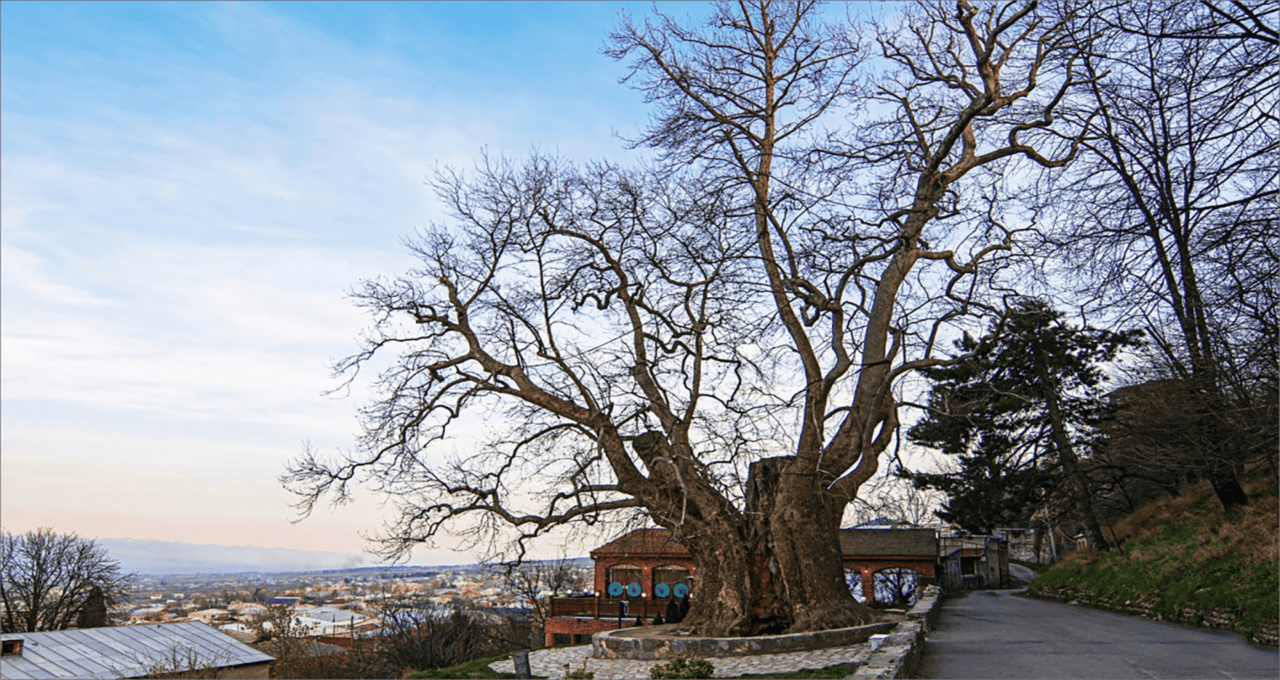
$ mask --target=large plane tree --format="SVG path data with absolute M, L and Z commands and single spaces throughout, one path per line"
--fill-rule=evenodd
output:
M 811 3 L 756 2 L 717 5 L 704 25 L 692 27 L 660 15 L 643 22 L 624 20 L 610 39 L 610 54 L 631 66 L 630 82 L 656 107 L 652 125 L 635 142 L 659 154 L 651 168 L 633 169 L 536 155 L 524 163 L 484 157 L 471 174 L 445 170 L 434 183 L 453 218 L 410 239 L 421 267 L 398 278 L 363 281 L 354 296 L 376 319 L 360 352 L 337 366 L 350 379 L 361 367 L 388 359 L 362 416 L 364 433 L 355 452 L 332 459 L 307 449 L 283 478 L 307 512 L 326 495 L 343 501 L 361 481 L 395 500 L 399 513 L 381 539 L 392 554 L 450 530 L 522 554 L 526 542 L 565 524 L 594 522 L 630 513 L 665 527 L 695 558 L 697 581 L 687 627 L 711 636 L 814 630 L 860 624 L 873 617 L 845 588 L 838 531 L 845 508 L 876 470 L 898 427 L 897 381 L 908 371 L 936 363 L 932 347 L 950 323 L 980 310 L 986 263 L 1012 247 L 1014 236 L 990 198 L 1011 163 L 1061 166 L 1075 153 L 1075 134 L 1054 115 L 1065 94 L 1079 84 L 1070 18 L 1046 18 L 1033 3 L 920 5 L 863 41 L 854 26 L 822 23 Z M 967 175 L 983 175 L 988 201 L 975 213 L 958 191 Z

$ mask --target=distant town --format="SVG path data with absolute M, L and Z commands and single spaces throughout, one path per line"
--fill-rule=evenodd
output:
M 524 619 L 531 608 L 530 594 L 506 587 L 501 568 L 484 565 L 461 565 L 444 567 L 400 566 L 311 571 L 216 574 L 139 575 L 122 600 L 111 607 L 111 619 L 124 625 L 201 621 L 244 642 L 260 639 L 264 622 L 269 627 L 272 609 L 287 611 L 300 633 L 310 636 L 377 636 L 388 609 L 487 611 L 494 617 Z M 586 558 L 567 560 L 569 578 L 556 595 L 593 595 L 591 562 Z M 554 594 L 550 590 L 536 594 L 542 600 Z

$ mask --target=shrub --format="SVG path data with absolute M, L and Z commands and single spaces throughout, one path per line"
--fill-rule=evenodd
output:
M 677 656 L 665 663 L 657 664 L 651 669 L 650 677 L 656 679 L 712 678 L 714 674 L 715 669 L 712 663 L 705 659 L 699 659 L 682 656 Z

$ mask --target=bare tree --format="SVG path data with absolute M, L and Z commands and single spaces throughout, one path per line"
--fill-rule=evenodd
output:
M 550 599 L 568 592 L 574 587 L 576 580 L 576 571 L 571 561 L 563 558 L 552 560 L 543 560 L 504 565 L 501 575 L 504 590 L 518 601 L 528 604 L 533 626 L 530 636 L 533 641 L 545 640 L 545 626 L 549 613 Z
M 0 622 L 5 633 L 14 633 L 66 629 L 80 617 L 84 606 L 96 589 L 100 592 L 102 609 L 116 602 L 133 576 L 121 573 L 119 564 L 92 540 L 79 537 L 74 534 L 60 534 L 47 527 L 16 536 L 4 531 L 0 561 L 0 604 L 4 604 Z
M 379 615 L 383 623 L 376 637 L 369 641 L 368 655 L 394 675 L 404 674 L 408 669 L 423 669 L 453 666 L 480 657 L 495 655 L 527 647 L 532 636 L 529 625 L 506 618 L 484 609 L 435 606 L 421 599 L 399 598 L 385 601 Z
M 854 522 L 861 523 L 881 519 L 897 524 L 921 526 L 937 522 L 936 511 L 941 510 L 945 495 L 931 489 L 918 487 L 897 472 L 903 469 L 900 462 L 895 464 L 865 483 L 851 507 L 851 516 Z
M 1188 393 L 1176 402 L 1199 405 L 1194 413 L 1182 410 L 1182 426 L 1198 444 L 1187 452 L 1227 509 L 1248 502 L 1235 474 L 1243 453 L 1223 444 L 1236 438 L 1225 424 L 1231 414 L 1255 413 L 1254 420 L 1263 420 L 1276 391 L 1277 281 L 1280 276 L 1280 243 L 1276 219 L 1280 142 L 1280 75 L 1271 66 L 1280 56 L 1273 27 L 1280 8 L 1229 2 L 1187 2 L 1129 2 L 1099 9 L 1094 21 L 1108 27 L 1107 40 L 1083 59 L 1093 78 L 1085 106 L 1094 115 L 1084 157 L 1073 179 L 1050 198 L 1062 210 L 1058 237 L 1082 286 L 1101 298 L 1098 307 L 1127 323 L 1141 321 L 1160 354 L 1160 377 L 1176 379 Z
M 228 675 L 227 668 L 234 658 L 230 650 L 214 650 L 175 642 L 162 651 L 154 650 L 149 654 L 135 653 L 131 667 L 114 669 L 118 677 L 137 677 L 157 679 L 198 678 L 221 678 Z M 137 670 L 142 670 L 146 673 L 138 677 Z
M 326 493 L 345 500 L 358 478 L 399 500 L 400 512 L 383 545 L 395 555 L 450 528 L 497 548 L 505 527 L 515 528 L 515 549 L 556 526 L 639 513 L 669 530 L 695 557 L 697 593 L 684 625 L 712 636 L 812 630 L 863 623 L 872 616 L 845 587 L 838 531 L 843 512 L 893 439 L 898 421 L 894 382 L 914 368 L 937 363 L 932 346 L 949 321 L 981 308 L 973 293 L 980 263 L 1010 246 L 1011 234 L 989 211 L 975 216 L 959 211 L 958 182 L 975 169 L 996 171 L 1016 160 L 1055 167 L 1070 160 L 1077 140 L 1053 115 L 1064 94 L 1081 84 L 1072 59 L 1071 20 L 1046 20 L 1033 2 L 944 9 L 924 4 L 878 43 L 895 72 L 872 91 L 888 121 L 839 123 L 864 103 L 855 82 L 862 51 L 851 33 L 816 23 L 811 2 L 718 4 L 704 27 L 689 28 L 661 15 L 641 26 L 625 20 L 611 39 L 611 55 L 631 61 L 631 82 L 658 106 L 654 124 L 636 143 L 660 150 L 658 168 L 642 172 L 535 157 L 524 166 L 482 159 L 473 178 L 443 171 L 435 182 L 457 225 L 437 225 L 410 242 L 423 267 L 405 278 L 364 282 L 355 295 L 377 318 L 363 351 L 337 367 L 349 377 L 381 354 L 397 353 L 377 382 L 379 396 L 364 412 L 360 453 L 330 462 L 307 450 L 283 478 L 308 512 Z M 511 425 L 465 456 L 441 456 L 443 442 L 478 417 L 501 418 Z M 855 181 L 860 168 L 877 181 L 865 186 Z

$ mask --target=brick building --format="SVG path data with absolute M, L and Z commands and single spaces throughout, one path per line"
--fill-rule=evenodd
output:
M 584 642 L 594 633 L 633 625 L 637 615 L 650 622 L 655 615 L 665 613 L 668 602 L 687 593 L 696 598 L 696 575 L 692 555 L 672 539 L 667 529 L 652 528 L 635 530 L 590 552 L 594 565 L 594 597 L 552 598 L 546 625 L 546 645 Z M 846 529 L 841 532 L 845 571 L 851 587 L 859 601 L 883 601 L 886 593 L 916 592 L 933 581 L 937 552 L 935 532 L 931 529 Z
M 936 531 L 932 529 L 842 529 L 840 537 L 847 582 L 856 599 L 863 603 L 876 602 L 888 604 L 913 603 L 917 594 L 934 581 L 938 551 Z

